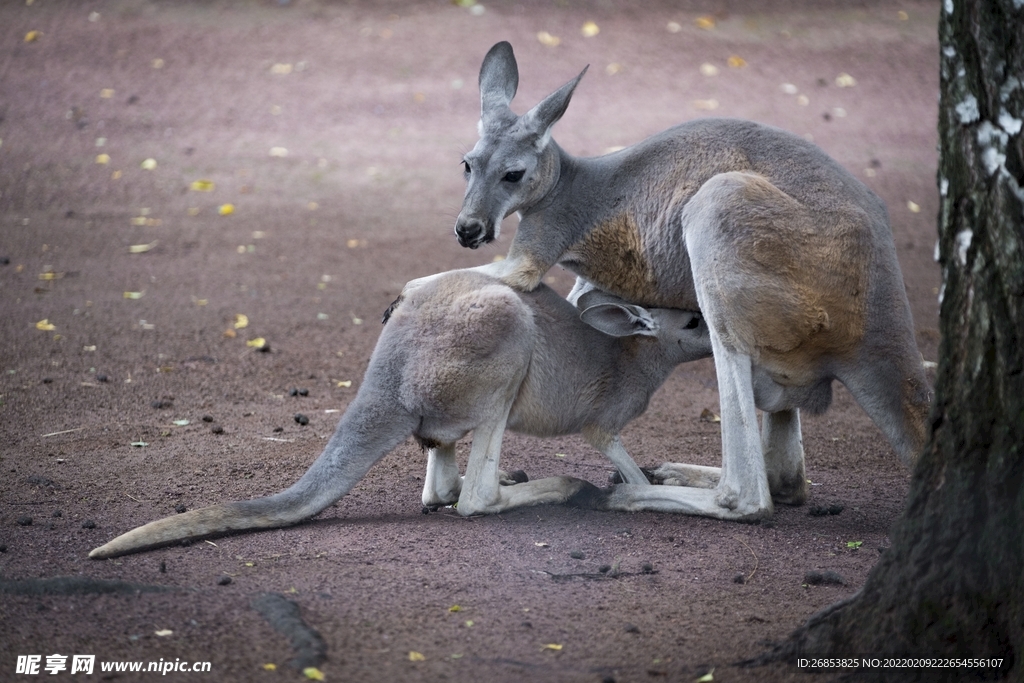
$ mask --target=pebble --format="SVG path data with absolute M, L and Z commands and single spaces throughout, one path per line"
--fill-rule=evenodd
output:
M 0 553 L 6 553 L 7 551 L 7 545 L 5 544 L 0 544 Z
M 645 574 L 654 574 L 654 568 L 651 563 L 644 563 L 641 568 L 642 572 Z
M 746 580 L 744 574 L 740 573 L 733 578 L 733 582 L 739 584 L 745 584 Z
M 176 513 L 180 514 L 183 513 L 187 511 L 187 507 L 182 503 L 177 503 L 174 508 Z
M 611 565 L 604 564 L 604 565 L 599 566 L 598 571 L 603 574 L 607 574 L 611 569 Z
M 32 525 L 33 521 L 31 516 L 24 515 L 19 517 L 18 517 L 16 521 L 18 525 L 24 526 L 28 526 Z
M 211 432 L 215 434 L 222 434 L 224 431 L 223 427 L 219 425 L 215 425 L 211 427 Z
M 214 421 L 214 418 L 210 415 L 203 415 L 201 419 L 204 422 L 210 423 Z
M 294 419 L 297 423 L 304 426 L 309 423 L 309 418 L 303 414 L 299 413 L 294 415 Z
M 92 520 L 86 520 L 82 522 L 82 528 L 87 529 L 92 529 L 96 528 L 96 523 Z
M 572 550 L 574 551 L 570 551 L 569 556 L 574 559 L 581 560 L 585 559 L 585 555 L 582 551 L 576 550 Z
M 628 633 L 639 633 L 640 629 L 635 625 L 631 624 L 627 624 L 624 630 Z
M 167 570 L 166 561 L 161 561 L 159 567 L 160 574 L 161 573 L 166 573 Z
M 273 430 L 274 433 L 279 433 L 284 431 L 284 428 L 279 426 L 277 428 L 276 426 Z
M 58 510 L 55 510 L 52 514 L 53 517 L 57 518 L 61 518 L 62 516 L 62 511 Z
M 224 575 L 220 578 L 217 583 L 222 586 L 232 584 L 232 577 Z
M 156 400 L 151 402 L 151 407 L 155 409 L 164 409 L 173 407 L 173 403 L 171 401 L 163 400 Z
M 108 382 L 109 380 L 108 376 L 105 374 L 98 374 L 95 379 L 99 382 L 104 383 Z

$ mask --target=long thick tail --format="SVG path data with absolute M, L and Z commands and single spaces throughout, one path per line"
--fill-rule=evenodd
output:
M 300 480 L 284 491 L 268 497 L 210 506 L 158 520 L 132 530 L 91 551 L 89 557 L 95 559 L 108 558 L 178 541 L 240 530 L 283 527 L 298 523 L 315 515 L 348 493 L 373 465 L 413 433 L 418 420 L 380 396 L 368 397 L 373 391 L 361 392 L 343 416 L 336 430 L 322 453 Z

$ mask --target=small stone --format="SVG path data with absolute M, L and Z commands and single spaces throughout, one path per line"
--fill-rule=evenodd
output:
M 211 427 L 211 432 L 215 434 L 222 434 L 224 431 L 223 427 L 219 425 L 215 425 Z
M 208 415 L 203 415 L 201 418 L 202 421 L 207 423 L 211 423 L 215 420 L 212 416 Z
M 746 580 L 745 575 L 741 573 L 739 573 L 733 578 L 733 582 L 739 584 L 745 584 Z
M 173 407 L 173 402 L 168 400 L 156 400 L 151 402 L 151 407 L 155 409 L 164 409 Z
M 9 265 L 10 261 L 11 260 L 7 257 L 0 257 L 0 265 Z
M 7 545 L 5 544 L 0 544 L 0 553 L 6 553 L 7 551 Z
M 655 573 L 654 566 L 650 563 L 644 563 L 641 568 L 643 574 L 651 574 Z
M 62 511 L 60 510 L 55 510 L 52 514 L 53 517 L 57 518 L 61 518 L 62 516 Z
M 569 551 L 569 555 L 572 559 L 581 560 L 585 559 L 585 554 L 581 551 L 577 550 Z
M 636 625 L 632 624 L 627 624 L 624 630 L 628 633 L 639 633 L 640 629 Z
M 603 574 L 606 574 L 611 571 L 612 568 L 611 565 L 606 564 L 599 566 L 598 571 Z
M 274 433 L 280 433 L 284 431 L 284 428 L 279 426 L 277 428 L 276 426 L 273 430 Z
M 32 517 L 27 515 L 22 515 L 17 518 L 16 523 L 21 526 L 31 526 L 33 522 Z
M 160 574 L 161 573 L 165 573 L 167 572 L 167 568 L 166 561 L 161 561 L 159 567 Z
M 93 529 L 97 527 L 96 523 L 92 520 L 83 520 L 81 527 L 85 529 Z
M 53 379 L 51 378 L 44 378 L 42 381 L 43 384 L 51 384 L 53 381 Z
M 225 575 L 220 578 L 217 583 L 222 586 L 228 585 L 232 583 L 232 577 Z
M 176 513 L 180 514 L 183 513 L 187 511 L 187 507 L 182 503 L 177 503 L 174 508 Z
M 298 395 L 304 397 L 309 395 L 309 390 L 307 389 L 303 388 L 298 390 Z
M 298 396 L 298 389 L 296 388 L 292 388 L 289 392 L 289 396 L 294 397 Z
M 299 413 L 294 416 L 295 422 L 299 424 L 304 426 L 309 423 L 309 419 L 306 415 Z
M 105 374 L 98 374 L 95 379 L 99 382 L 103 383 L 107 383 L 109 381 L 109 377 Z

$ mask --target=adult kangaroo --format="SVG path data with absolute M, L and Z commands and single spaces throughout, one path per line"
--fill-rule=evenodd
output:
M 273 496 L 206 507 L 158 520 L 128 532 L 89 553 L 92 558 L 105 558 L 175 541 L 238 530 L 287 526 L 310 518 L 346 494 L 378 460 L 412 434 L 429 450 L 422 502 L 425 506 L 458 503 L 459 514 L 492 513 L 524 505 L 562 502 L 593 486 L 580 479 L 557 476 L 500 487 L 499 462 L 502 437 L 506 428 L 539 436 L 580 433 L 615 464 L 625 481 L 649 487 L 648 480 L 624 449 L 617 433 L 645 410 L 651 396 L 677 364 L 712 354 L 707 327 L 697 313 L 673 310 L 646 310 L 594 291 L 579 300 L 582 313 L 546 286 L 523 294 L 481 273 L 457 271 L 440 275 L 396 306 L 378 341 L 359 390 L 319 458 L 295 485 Z M 473 430 L 473 439 L 464 480 L 459 473 L 454 443 Z
M 678 125 L 621 151 L 595 158 L 573 158 L 550 137 L 586 70 L 519 117 L 508 107 L 518 87 L 518 68 L 509 42 L 500 42 L 487 53 L 480 72 L 481 112 L 478 143 L 463 159 L 467 188 L 455 231 L 462 246 L 474 248 L 497 238 L 502 219 L 516 211 L 521 219 L 506 260 L 478 268 L 522 291 L 531 291 L 556 262 L 578 274 L 577 289 L 591 284 L 638 305 L 701 310 L 709 326 L 720 392 L 723 457 L 717 488 L 617 486 L 593 504 L 607 509 L 675 511 L 731 519 L 755 519 L 771 515 L 774 501 L 801 504 L 807 495 L 799 410 L 822 413 L 831 403 L 833 379 L 841 380 L 891 443 L 901 460 L 910 467 L 923 445 L 931 392 L 924 373 L 886 209 L 881 199 L 812 143 L 776 128 L 740 120 L 704 119 Z M 689 467 L 666 464 L 683 482 Z M 755 407 L 765 411 L 760 435 Z

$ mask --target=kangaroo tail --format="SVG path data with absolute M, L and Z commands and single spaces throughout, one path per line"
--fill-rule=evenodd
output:
M 348 493 L 373 465 L 413 433 L 418 419 L 398 408 L 384 409 L 383 402 L 357 395 L 322 453 L 300 480 L 282 492 L 266 497 L 211 506 L 164 518 L 129 531 L 90 552 L 89 558 L 103 559 L 188 539 L 249 529 L 277 528 L 296 524 L 315 515 Z

